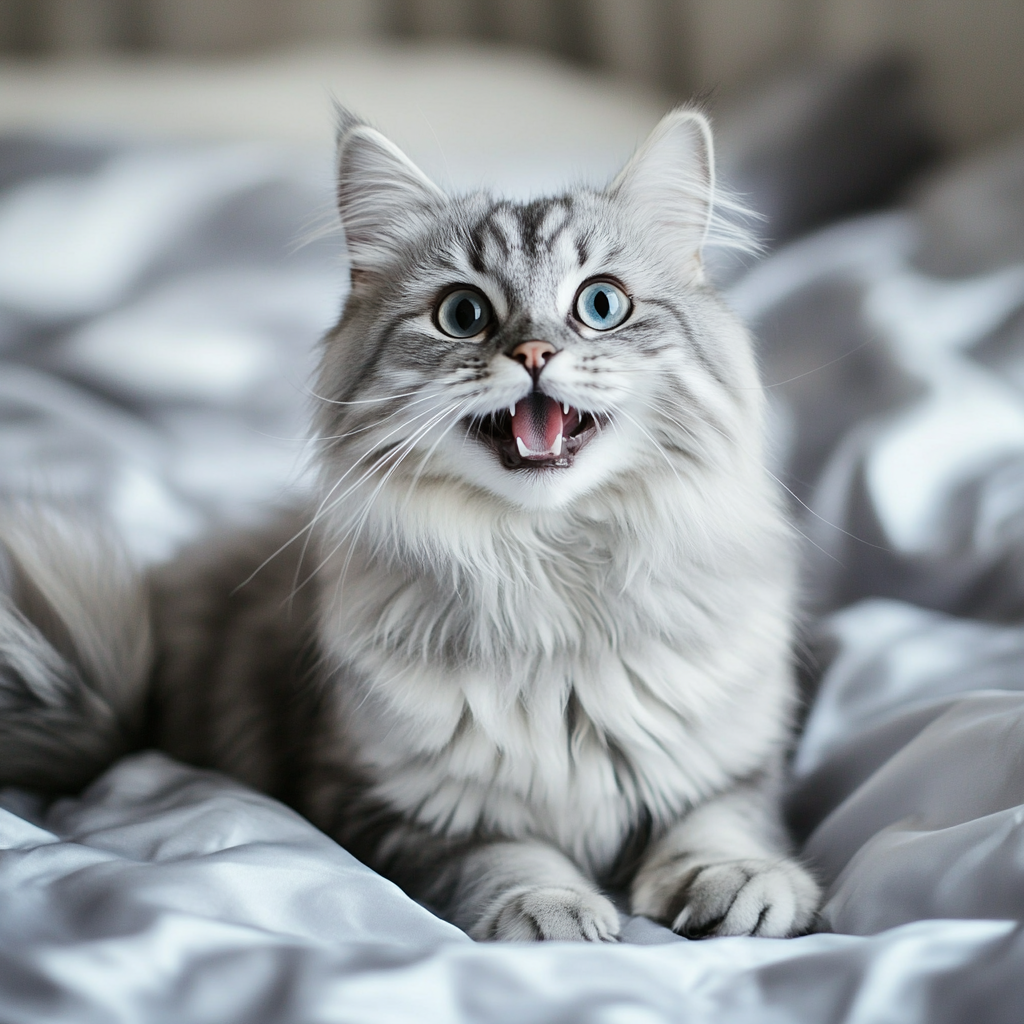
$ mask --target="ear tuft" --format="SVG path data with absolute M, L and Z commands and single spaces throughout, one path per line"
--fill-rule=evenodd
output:
M 351 130 L 364 123 L 356 114 L 335 100 L 333 106 L 336 130 L 335 135 L 336 146 L 340 149 L 345 138 Z
M 337 202 L 353 274 L 378 271 L 389 265 L 420 222 L 425 224 L 431 215 L 447 202 L 446 196 L 401 150 L 377 131 L 364 123 L 344 108 L 337 106 Z

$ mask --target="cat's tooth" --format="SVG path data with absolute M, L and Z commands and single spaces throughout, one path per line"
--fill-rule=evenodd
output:
M 553 454 L 555 457 L 559 457 L 561 453 L 562 446 L 562 442 L 563 438 L 561 433 L 559 433 L 554 443 L 553 450 Z
M 516 403 L 512 403 L 509 407 L 509 412 L 512 417 L 516 416 L 515 415 Z
M 563 412 L 565 415 L 569 415 L 570 407 L 568 403 L 563 402 L 562 406 L 563 408 Z
M 522 440 L 518 435 L 516 440 L 519 453 L 523 458 L 527 457 L 530 451 L 525 445 Z

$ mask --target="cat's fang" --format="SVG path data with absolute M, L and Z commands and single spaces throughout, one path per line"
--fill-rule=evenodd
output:
M 493 451 L 506 469 L 567 469 L 572 467 L 581 450 L 599 434 L 599 414 L 581 412 L 576 406 L 568 405 L 568 414 L 563 411 L 568 403 L 535 392 L 481 419 L 466 418 L 465 425 L 468 433 Z M 510 415 L 505 417 L 506 408 Z
M 562 403 L 538 391 L 535 391 L 516 403 L 516 410 L 512 418 L 511 429 L 511 436 L 521 438 L 528 454 L 523 456 L 533 459 L 543 459 L 549 457 L 555 446 L 557 437 L 565 433 L 566 419 L 562 412 Z
M 515 438 L 518 451 L 522 458 L 532 460 L 545 460 L 553 457 L 556 458 L 561 455 L 563 437 L 559 433 L 549 449 L 545 451 L 535 451 L 529 448 L 519 436 Z

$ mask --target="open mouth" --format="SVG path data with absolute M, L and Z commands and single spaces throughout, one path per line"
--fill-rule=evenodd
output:
M 468 421 L 467 429 L 495 451 L 505 467 L 511 469 L 569 468 L 577 454 L 599 431 L 601 424 L 596 415 L 559 402 L 548 396 L 535 391 L 508 409 Z

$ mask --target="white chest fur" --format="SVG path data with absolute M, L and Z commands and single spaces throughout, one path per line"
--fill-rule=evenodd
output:
M 615 651 L 609 647 L 504 666 L 505 673 L 407 662 L 364 647 L 354 667 L 363 683 L 340 695 L 339 718 L 364 772 L 375 781 L 373 796 L 437 833 L 458 834 L 478 829 L 510 837 L 541 836 L 598 873 L 608 868 L 643 808 L 661 826 L 734 779 L 757 769 L 785 732 L 788 690 L 778 658 L 757 657 L 752 649 L 766 633 L 751 622 L 735 642 L 698 661 L 649 637 L 641 650 Z
M 603 521 L 556 517 L 546 531 L 495 518 L 493 511 L 438 498 L 432 530 L 404 521 L 401 535 L 433 537 L 415 557 L 380 558 L 381 543 L 339 547 L 324 577 L 320 641 L 339 669 L 337 725 L 378 799 L 435 832 L 453 835 L 478 829 L 510 837 L 542 836 L 597 872 L 609 866 L 627 833 L 645 811 L 662 826 L 714 792 L 763 766 L 784 736 L 790 707 L 788 578 L 777 570 L 773 509 L 750 489 L 698 516 L 683 502 L 665 502 L 648 543 Z M 395 531 L 393 519 L 379 531 L 385 540 Z

